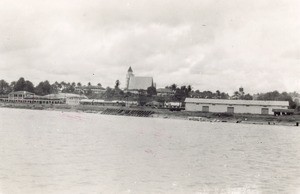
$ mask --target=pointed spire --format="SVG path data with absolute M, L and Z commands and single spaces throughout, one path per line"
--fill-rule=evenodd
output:
M 128 70 L 128 72 L 133 72 L 132 67 L 131 69 L 131 65 Z

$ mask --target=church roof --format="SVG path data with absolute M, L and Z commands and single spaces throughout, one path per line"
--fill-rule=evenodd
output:
M 128 88 L 128 90 L 147 90 L 149 86 L 150 87 L 153 86 L 153 78 L 151 77 L 130 77 Z
M 131 65 L 128 70 L 128 72 L 133 72 L 132 67 L 131 69 Z

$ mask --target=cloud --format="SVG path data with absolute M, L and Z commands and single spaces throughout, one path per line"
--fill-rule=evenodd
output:
M 300 2 L 293 0 L 286 2 L 279 0 L 264 0 L 257 2 L 248 1 L 196 0 L 185 2 L 177 0 L 156 0 L 150 1 L 142 0 L 112 1 L 96 0 L 78 0 L 46 1 L 31 0 L 24 2 L 19 0 L 14 1 L 2 0 L 0 4 L 0 74 L 1 78 L 11 81 L 23 76 L 37 83 L 46 79 L 53 81 L 73 81 L 100 83 L 105 86 L 113 86 L 117 78 L 124 84 L 127 68 L 132 65 L 135 74 L 153 76 L 159 88 L 173 83 L 182 84 L 191 84 L 195 89 L 206 90 L 218 90 L 232 92 L 242 85 L 249 92 L 260 92 L 278 89 L 291 91 L 300 90 L 298 78 L 299 72 L 299 51 L 300 43 L 299 34 L 300 30 L 299 13 Z

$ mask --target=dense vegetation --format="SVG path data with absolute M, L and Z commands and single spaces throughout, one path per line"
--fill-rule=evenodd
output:
M 120 81 L 116 80 L 114 88 L 107 87 L 104 93 L 95 93 L 88 89 L 84 92 L 76 92 L 74 88 L 84 86 L 79 82 L 76 84 L 75 82 L 67 83 L 63 81 L 50 84 L 48 80 L 40 82 L 36 87 L 32 82 L 21 77 L 19 80 L 9 83 L 4 80 L 0 80 L 0 95 L 6 95 L 13 91 L 25 91 L 32 92 L 38 95 L 44 95 L 61 92 L 68 93 L 80 93 L 85 95 L 90 98 L 95 99 L 118 100 L 138 101 L 142 104 L 155 101 L 160 102 L 168 102 L 172 101 L 183 102 L 186 97 L 200 98 L 217 99 L 230 99 L 253 100 L 253 99 L 260 100 L 278 100 L 289 101 L 290 105 L 290 108 L 296 108 L 296 103 L 293 101 L 292 96 L 300 96 L 298 93 L 292 93 L 273 91 L 271 92 L 255 94 L 254 96 L 245 93 L 243 87 L 239 88 L 239 90 L 234 92 L 232 96 L 227 93 L 218 90 L 215 92 L 209 91 L 205 91 L 193 90 L 191 85 L 184 86 L 178 86 L 174 84 L 164 87 L 173 93 L 169 95 L 161 96 L 157 95 L 156 87 L 150 87 L 145 91 L 139 91 L 136 93 L 125 92 L 119 88 L 120 86 Z M 92 86 L 90 82 L 85 86 L 88 88 Z M 102 86 L 99 82 L 96 86 Z

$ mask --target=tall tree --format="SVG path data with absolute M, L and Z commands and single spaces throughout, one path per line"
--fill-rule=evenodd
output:
M 119 89 L 120 83 L 120 81 L 118 80 L 116 80 L 115 85 L 115 89 Z
M 34 93 L 34 86 L 32 82 L 28 80 L 26 80 L 25 83 L 24 91 L 26 91 Z
M 2 80 L 4 79 L 0 80 L 0 93 L 1 95 L 6 94 L 8 94 L 12 90 L 8 83 L 4 80 Z
M 14 90 L 14 88 L 16 84 L 16 81 L 12 81 L 10 84 L 10 87 L 13 92 Z
M 26 86 L 26 83 L 24 78 L 23 77 L 19 78 L 19 79 L 14 86 L 14 91 L 24 91 Z
M 51 86 L 49 82 L 50 81 L 45 80 L 47 81 L 41 82 L 37 85 L 35 89 L 35 93 L 38 95 L 46 95 L 51 93 Z
M 253 96 L 249 95 L 251 94 L 246 94 L 245 96 L 244 94 L 243 100 L 253 100 Z
M 156 89 L 155 87 L 151 86 L 147 88 L 147 92 L 148 96 L 155 96 L 157 94 Z
M 170 86 L 172 91 L 176 91 L 177 87 L 177 85 L 175 83 Z

